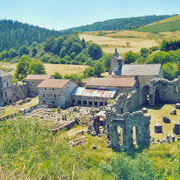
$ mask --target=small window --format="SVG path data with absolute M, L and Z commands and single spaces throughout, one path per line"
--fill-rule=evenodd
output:
M 55 97 L 56 97 L 55 93 L 54 96 Z

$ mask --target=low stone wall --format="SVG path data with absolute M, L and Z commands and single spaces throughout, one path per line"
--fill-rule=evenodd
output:
M 53 133 L 57 133 L 57 132 L 65 129 L 68 130 L 72 128 L 73 126 L 74 128 L 74 125 L 78 123 L 75 119 L 74 121 L 67 121 L 63 123 L 61 122 L 62 123 L 57 123 L 53 129 L 52 131 Z
M 14 117 L 18 115 L 19 113 L 25 115 L 25 114 L 30 112 L 36 109 L 45 108 L 49 107 L 48 106 L 43 104 L 42 105 L 40 104 L 38 105 L 32 106 L 28 108 L 20 110 L 18 113 L 10 114 L 12 115 L 5 116 L 1 118 L 0 117 L 0 121 L 3 121 Z
M 48 108 L 48 105 L 44 104 L 37 104 L 39 105 L 32 106 L 28 108 L 20 110 L 20 113 L 24 115 L 31 112 L 32 111 L 36 109 L 44 108 Z

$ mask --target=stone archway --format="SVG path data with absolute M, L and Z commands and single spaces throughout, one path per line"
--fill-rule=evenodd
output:
M 150 87 L 147 85 L 143 86 L 143 87 L 141 91 L 141 105 L 146 105 L 147 107 L 150 103 L 149 104 L 150 98 Z

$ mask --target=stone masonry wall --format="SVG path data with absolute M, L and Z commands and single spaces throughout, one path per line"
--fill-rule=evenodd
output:
M 71 95 L 73 91 L 77 86 L 77 84 L 71 81 L 68 83 L 67 83 L 63 89 L 55 88 L 39 88 L 39 100 L 40 104 L 44 103 L 50 105 L 50 106 L 53 105 L 56 107 L 60 106 L 62 108 L 66 108 L 72 105 L 73 104 L 72 100 L 72 96 Z
M 17 84 L 15 84 L 9 87 L 4 89 L 3 94 L 4 103 L 6 104 L 10 104 L 16 102 L 16 101 L 24 99 L 28 97 L 28 85 L 25 83 L 21 84 L 23 85 Z
M 180 102 L 180 75 L 179 77 L 175 79 L 172 81 L 170 81 L 166 79 L 159 79 L 157 78 L 152 80 L 150 84 L 150 96 L 152 97 L 150 103 L 151 106 L 155 105 L 160 102 L 165 103 L 176 103 Z
M 114 100 L 116 101 L 112 104 L 108 106 L 111 108 L 115 108 L 116 109 L 118 113 L 122 114 L 126 112 L 130 112 L 134 110 L 136 108 L 140 106 L 140 104 L 138 103 L 140 103 L 139 99 L 140 95 L 140 91 L 139 90 L 135 90 L 128 93 L 121 94 Z

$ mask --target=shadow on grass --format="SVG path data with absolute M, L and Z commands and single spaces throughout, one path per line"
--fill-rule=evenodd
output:
M 128 150 L 124 150 L 123 148 L 120 149 L 112 148 L 114 152 L 119 153 L 124 152 L 129 156 L 132 158 L 135 158 L 136 155 L 143 152 L 144 150 L 149 148 L 151 146 L 149 145 L 145 145 L 147 146 L 143 145 L 145 146 L 135 147 L 135 146 L 132 148 Z

